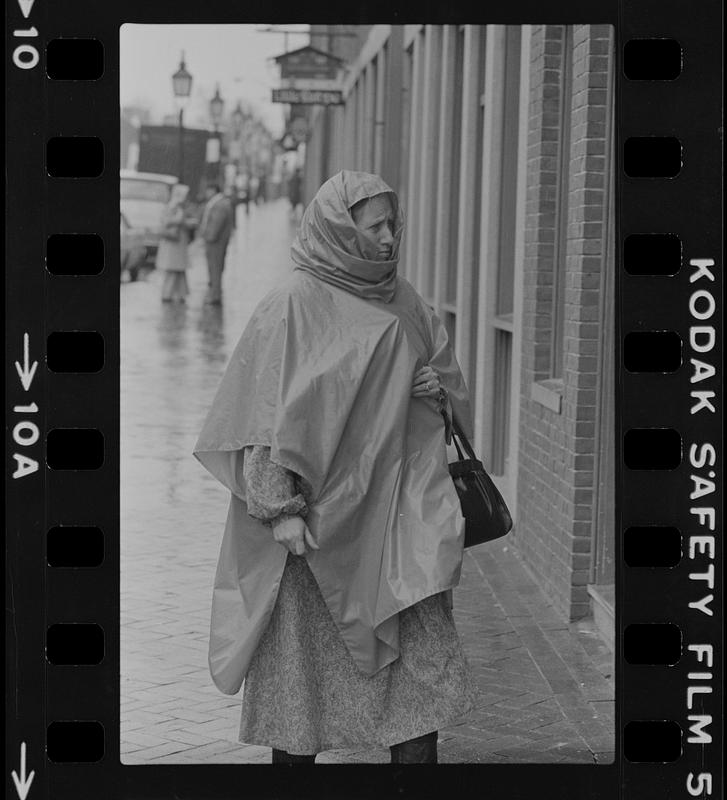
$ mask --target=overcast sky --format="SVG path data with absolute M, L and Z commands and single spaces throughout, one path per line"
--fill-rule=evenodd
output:
M 154 123 L 160 123 L 165 114 L 176 113 L 172 88 L 171 76 L 179 68 L 180 54 L 184 50 L 187 69 L 193 77 L 192 94 L 185 111 L 185 120 L 192 127 L 209 125 L 208 104 L 218 82 L 226 113 L 234 108 L 238 100 L 252 104 L 276 136 L 283 135 L 283 105 L 270 102 L 271 90 L 279 83 L 276 65 L 266 60 L 284 52 L 284 38 L 282 34 L 260 33 L 268 25 L 150 25 L 124 24 L 120 31 L 120 101 L 122 107 L 140 104 L 151 108 Z M 308 43 L 306 35 L 289 35 L 288 48 L 292 50 Z M 305 31 L 309 26 L 292 24 L 278 27 Z

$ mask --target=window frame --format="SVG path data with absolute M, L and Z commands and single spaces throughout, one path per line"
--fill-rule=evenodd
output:
M 566 299 L 566 283 L 568 247 L 569 201 L 571 167 L 571 138 L 573 91 L 573 66 L 574 50 L 572 25 L 564 25 L 563 30 L 563 40 L 559 99 L 560 97 L 559 144 L 556 171 L 556 191 L 552 294 L 552 321 L 550 351 L 550 367 L 549 374 L 551 379 L 562 380 L 564 372 Z

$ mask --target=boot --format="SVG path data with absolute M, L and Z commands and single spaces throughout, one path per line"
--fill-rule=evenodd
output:
M 437 749 L 438 731 L 434 732 L 400 743 L 390 747 L 392 764 L 437 764 Z
M 272 751 L 272 764 L 311 764 L 315 763 L 316 754 L 310 755 L 298 755 L 289 753 L 286 751 L 273 748 Z

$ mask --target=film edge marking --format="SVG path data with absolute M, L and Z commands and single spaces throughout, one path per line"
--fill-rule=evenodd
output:
M 689 582 L 704 581 L 707 593 L 702 598 L 688 602 L 688 608 L 710 618 L 714 616 L 711 604 L 714 598 L 716 506 L 693 506 L 693 502 L 716 492 L 716 480 L 717 448 L 710 441 L 690 444 L 688 459 L 690 471 L 689 514 L 697 518 L 697 525 L 702 528 L 706 527 L 708 533 L 689 534 L 687 553 L 689 559 L 694 560 L 700 555 L 705 555 L 709 562 L 705 571 L 688 573 Z M 686 696 L 685 700 L 688 734 L 684 745 L 695 745 L 702 748 L 702 763 L 705 763 L 704 746 L 713 744 L 713 737 L 708 729 L 714 721 L 712 714 L 707 713 L 705 698 L 698 709 L 695 708 L 695 695 L 712 695 L 714 646 L 703 638 L 701 643 L 688 644 L 685 651 L 696 658 L 696 672 L 692 668 L 687 674 Z M 689 322 L 706 323 L 715 315 L 716 303 L 713 292 L 700 288 L 690 294 L 688 304 Z M 689 324 L 689 344 L 692 356 L 710 353 L 716 346 L 716 330 L 713 324 Z M 698 773 L 689 770 L 685 780 L 685 788 L 691 797 L 712 796 L 714 782 L 713 772 L 705 770 Z M 690 389 L 690 397 L 694 402 L 690 409 L 690 417 L 705 411 L 716 415 L 716 409 L 712 401 L 716 396 L 716 391 Z M 689 266 L 695 269 L 689 277 L 690 285 L 704 279 L 715 284 L 715 276 L 711 269 L 716 265 L 713 258 L 689 258 Z M 716 377 L 716 368 L 713 363 L 690 357 L 691 372 L 690 385 Z M 706 468 L 706 476 L 697 472 Z
M 20 745 L 20 775 L 13 769 L 11 773 L 19 799 L 20 800 L 25 800 L 30 790 L 36 772 L 33 770 L 26 774 L 26 742 L 22 741 Z
M 12 55 L 13 62 L 16 67 L 23 70 L 29 70 L 34 68 L 40 63 L 40 56 L 37 48 L 33 45 L 25 43 L 26 44 L 18 44 L 14 49 Z M 34 38 L 40 35 L 35 25 L 28 28 L 22 29 L 13 29 L 13 36 L 16 38 Z M 24 20 L 28 19 L 32 10 L 35 0 L 16 0 Z
M 689 296 L 689 313 L 692 320 L 703 322 L 709 320 L 716 312 L 716 302 L 712 293 L 700 287 Z M 716 342 L 716 333 L 714 325 L 689 325 L 689 344 L 694 353 L 707 353 L 714 349 Z M 710 258 L 691 258 L 688 263 L 697 270 L 689 276 L 690 285 L 703 278 L 711 282 L 715 282 L 715 277 L 709 268 L 715 266 L 715 261 Z M 694 415 L 703 409 L 707 409 L 713 414 L 717 412 L 710 400 L 716 396 L 713 390 L 694 390 L 690 393 L 692 399 L 697 401 L 690 410 L 690 414 Z M 715 376 L 716 370 L 715 365 L 690 357 L 692 369 L 691 384 L 697 383 Z M 698 339 L 699 335 L 706 335 L 707 339 L 706 343 L 699 343 Z M 706 308 L 701 309 L 697 307 L 700 301 L 706 301 Z
M 30 361 L 30 338 L 28 332 L 23 333 L 23 364 L 15 360 L 15 367 L 24 392 L 28 392 L 32 385 L 38 365 L 36 360 Z M 12 438 L 16 447 L 31 447 L 37 443 L 40 437 L 40 431 L 38 425 L 30 419 L 22 419 L 13 426 Z M 12 475 L 13 479 L 23 478 L 38 471 L 39 462 L 22 452 L 14 452 L 13 457 L 16 462 L 16 468 Z M 13 410 L 15 414 L 37 414 L 39 409 L 35 402 L 23 405 L 14 405 Z

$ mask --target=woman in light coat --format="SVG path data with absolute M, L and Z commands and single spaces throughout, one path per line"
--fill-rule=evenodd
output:
M 259 303 L 234 353 L 194 451 L 204 466 L 231 491 L 231 503 L 215 581 L 209 659 L 213 680 L 224 693 L 233 694 L 244 684 L 240 741 L 271 747 L 273 763 L 311 763 L 322 750 L 370 745 L 390 746 L 392 763 L 436 763 L 438 730 L 472 710 L 477 693 L 455 627 L 448 595 L 459 579 L 463 553 L 464 523 L 457 493 L 448 471 L 445 436 L 453 413 L 470 436 L 471 416 L 467 390 L 442 322 L 396 269 L 404 220 L 395 194 L 377 175 L 345 171 L 325 182 L 304 214 L 291 254 L 295 267 L 288 281 Z
M 172 188 L 169 202 L 164 212 L 162 226 L 162 235 L 156 258 L 156 268 L 164 273 L 162 288 L 162 302 L 184 302 L 189 293 L 186 272 L 189 266 L 188 249 L 190 234 L 185 215 L 185 203 L 190 188 L 182 184 L 177 184 Z

